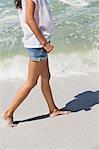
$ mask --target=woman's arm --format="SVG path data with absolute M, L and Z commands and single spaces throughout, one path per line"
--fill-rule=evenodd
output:
M 46 51 L 47 49 L 48 53 L 50 51 L 54 48 L 53 47 L 50 43 L 47 42 L 45 38 L 41 33 L 34 18 L 34 14 L 35 8 L 36 7 L 34 2 L 31 0 L 26 0 L 26 16 L 25 20 L 26 22 L 29 26 L 35 35 L 38 39 L 41 44 L 42 44 Z

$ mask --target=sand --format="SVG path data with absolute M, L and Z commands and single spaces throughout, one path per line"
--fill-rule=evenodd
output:
M 70 110 L 73 112 L 68 115 L 60 116 L 53 118 L 48 118 L 48 108 L 46 102 L 43 97 L 40 90 L 40 79 L 37 86 L 33 89 L 25 100 L 19 107 L 16 111 L 14 115 L 14 120 L 18 123 L 17 127 L 13 128 L 7 127 L 5 123 L 1 118 L 0 123 L 0 150 L 99 150 L 99 73 L 90 73 L 86 75 L 73 75 L 62 78 L 51 78 L 51 85 L 53 92 L 55 102 L 59 108 L 63 108 L 65 110 Z M 16 92 L 23 83 L 23 80 L 12 81 L 0 81 L 0 111 L 3 112 L 8 106 L 14 96 Z

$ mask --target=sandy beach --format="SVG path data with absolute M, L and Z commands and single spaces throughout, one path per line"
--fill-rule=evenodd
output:
M 40 87 L 40 78 L 37 86 L 30 92 L 28 96 L 15 112 L 14 115 L 14 122 L 18 125 L 14 128 L 8 127 L 6 123 L 2 118 L 1 115 L 8 107 L 12 101 L 18 89 L 23 85 L 28 73 L 29 56 L 26 48 L 24 48 L 24 42 L 29 40 L 25 47 L 40 47 L 39 42 L 36 40 L 31 41 L 32 37 L 35 38 L 30 30 L 26 29 L 26 34 L 23 35 L 22 28 L 23 28 L 25 32 L 26 25 L 21 28 L 19 12 L 18 14 L 15 4 L 21 2 L 21 0 L 17 0 L 17 2 L 10 0 L 1 0 L 0 3 L 0 150 L 99 150 L 99 0 L 46 0 L 46 5 L 36 8 L 39 8 L 36 15 L 38 26 L 43 34 L 43 29 L 44 31 L 45 38 L 50 37 L 50 41 L 54 48 L 49 55 L 49 68 L 52 76 L 50 81 L 56 106 L 64 111 L 68 110 L 72 112 L 67 115 L 58 116 L 54 118 L 50 118 L 48 113 L 49 113 L 48 107 L 46 101 L 43 96 Z M 52 16 L 53 26 L 53 31 L 50 36 L 51 27 L 51 23 L 48 19 L 49 13 L 46 13 L 48 9 L 43 10 L 47 5 L 47 1 L 49 1 Z M 37 5 L 43 3 L 41 0 L 37 0 Z M 22 12 L 25 13 L 25 8 L 22 4 Z M 37 16 L 41 14 L 42 18 L 38 17 Z M 22 19 L 23 25 L 25 20 Z M 48 27 L 48 34 L 47 31 L 47 25 Z M 43 20 L 44 14 L 45 18 Z
M 19 107 L 16 111 L 14 115 L 14 121 L 19 124 L 14 128 L 7 127 L 5 123 L 1 118 L 0 123 L 0 150 L 99 150 L 99 92 L 99 73 L 90 73 L 87 75 L 80 75 L 68 76 L 64 78 L 52 78 L 50 82 L 51 82 L 51 86 L 53 91 L 55 102 L 59 108 L 63 108 L 63 110 L 70 110 L 73 112 L 68 115 L 60 116 L 53 118 L 48 118 L 48 108 L 45 100 L 44 99 L 40 90 L 40 79 L 36 88 L 34 88 L 26 99 Z M 11 101 L 16 92 L 23 83 L 23 80 L 12 81 L 0 81 L 0 108 L 1 114 L 5 110 Z

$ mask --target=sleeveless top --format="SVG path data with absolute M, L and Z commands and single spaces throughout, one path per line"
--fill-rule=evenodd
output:
M 50 40 L 51 34 L 53 30 L 53 25 L 51 13 L 50 9 L 49 0 L 33 0 L 31 1 L 35 2 L 36 6 L 35 10 L 34 15 L 35 20 L 39 28 L 41 33 L 45 38 L 48 42 Z M 21 25 L 24 35 L 23 39 L 22 37 L 22 42 L 24 43 L 24 47 L 27 48 L 37 48 L 42 47 L 41 43 L 39 41 L 28 25 L 25 21 L 26 4 L 26 0 L 22 0 L 22 10 L 19 10 L 18 8 L 19 17 Z

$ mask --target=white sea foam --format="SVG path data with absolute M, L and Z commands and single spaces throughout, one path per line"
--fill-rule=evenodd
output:
M 1 23 L 2 23 L 6 22 L 6 24 L 8 20 L 10 24 L 11 21 L 12 22 L 14 22 L 12 21 L 17 19 L 18 21 L 18 17 L 14 15 L 12 16 L 7 16 L 3 17 L 0 19 Z
M 74 7 L 84 7 L 89 5 L 90 3 L 88 1 L 84 0 L 59 0 L 59 1 L 67 4 Z
M 50 54 L 49 57 L 49 61 L 50 69 L 52 76 L 57 77 L 64 77 L 74 75 L 86 75 L 90 72 L 99 72 L 99 51 L 94 49 L 94 50 L 91 51 L 87 53 L 89 54 L 83 55 L 81 53 L 63 54 L 65 53 L 57 54 Z M 9 80 L 22 79 L 26 79 L 27 75 L 28 63 L 28 58 L 24 56 L 17 55 L 12 58 L 7 58 L 3 60 L 0 60 L 0 80 Z

